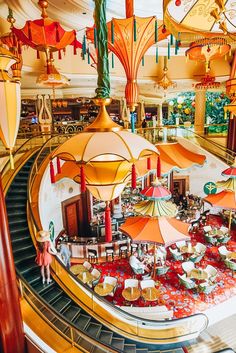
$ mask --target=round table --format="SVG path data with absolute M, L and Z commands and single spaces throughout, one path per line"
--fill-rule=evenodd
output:
M 80 274 L 84 272 L 88 272 L 87 268 L 86 268 L 81 264 L 76 264 L 78 265 L 74 265 L 70 267 L 70 271 L 75 275 L 76 275 Z
M 139 299 L 141 293 L 140 292 L 139 288 L 135 287 L 128 287 L 124 289 L 123 288 L 122 295 L 123 296 L 125 300 L 130 301 L 134 301 L 138 299 Z
M 85 272 L 81 272 L 80 275 L 79 273 L 77 277 L 84 283 L 92 282 L 92 281 L 94 278 L 90 272 L 86 271 L 83 271 Z
M 220 229 L 214 229 L 210 231 L 209 234 L 211 237 L 218 237 L 220 238 L 224 236 L 223 230 L 222 232 Z M 226 233 L 225 236 L 227 236 Z
M 184 246 L 180 248 L 181 255 L 182 254 L 186 253 L 189 254 L 193 254 L 195 252 L 195 248 L 191 246 L 190 247 L 186 246 Z
M 203 280 L 208 278 L 208 273 L 204 270 L 197 269 L 193 269 L 190 273 L 190 276 L 188 277 L 193 278 L 199 280 Z
M 225 257 L 230 260 L 231 259 L 236 259 L 236 252 L 232 252 Z
M 156 301 L 160 295 L 160 290 L 156 289 L 158 288 L 152 287 L 147 287 L 142 290 L 142 297 L 147 301 Z
M 113 291 L 114 287 L 114 286 L 108 283 L 105 283 L 101 282 L 103 283 L 98 283 L 95 287 L 94 289 L 95 293 L 96 293 L 101 296 L 106 296 L 108 295 Z

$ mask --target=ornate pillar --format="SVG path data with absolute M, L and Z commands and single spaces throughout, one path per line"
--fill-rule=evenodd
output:
M 161 126 L 163 125 L 162 118 L 163 120 L 162 107 L 162 103 L 161 103 L 157 105 L 157 126 Z
M 16 282 L 16 277 L 14 264 L 9 231 L 5 202 L 2 186 L 1 177 L 0 175 L 0 253 L 0 305 L 1 309 L 0 330 L 0 350 L 4 353 L 24 353 L 25 351 L 24 333 L 19 301 L 19 295 Z
M 228 125 L 227 146 L 227 148 L 236 152 L 236 107 L 235 103 L 236 93 L 236 80 L 235 76 L 236 70 L 236 53 L 235 51 L 233 61 L 231 67 L 230 79 L 226 82 L 226 94 L 230 97 L 231 101 L 230 106 L 232 107 L 231 108 L 227 110 L 230 112 L 230 117 Z
M 36 107 L 37 107 L 38 120 L 40 125 L 41 131 L 47 133 L 51 131 L 52 131 L 52 126 L 53 118 L 52 120 L 51 102 L 50 95 L 37 95 Z
M 195 104 L 195 112 L 194 131 L 197 133 L 204 133 L 205 114 L 206 108 L 206 90 L 204 89 L 196 89 Z

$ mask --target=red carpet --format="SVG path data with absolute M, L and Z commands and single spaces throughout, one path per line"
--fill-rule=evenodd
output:
M 218 270 L 217 283 L 217 287 L 211 294 L 206 296 L 202 293 L 198 293 L 191 290 L 187 290 L 179 285 L 178 274 L 183 274 L 183 272 L 180 261 L 174 261 L 168 252 L 166 264 L 171 267 L 166 276 L 157 277 L 157 288 L 160 287 L 161 293 L 158 301 L 152 302 L 146 302 L 141 298 L 134 302 L 132 302 L 133 306 L 153 306 L 162 304 L 166 305 L 169 309 L 173 309 L 175 318 L 179 318 L 203 311 L 228 299 L 232 296 L 236 294 L 236 278 L 233 278 L 231 272 L 220 259 L 218 253 L 217 246 L 205 243 L 203 229 L 200 229 L 197 234 L 191 234 L 193 246 L 198 242 L 204 243 L 207 247 L 206 253 L 201 262 L 194 266 L 205 268 L 209 263 Z M 127 259 L 122 259 L 112 262 L 104 263 L 95 265 L 102 273 L 101 283 L 103 281 L 103 277 L 107 275 L 118 278 L 118 287 L 114 297 L 105 297 L 116 305 L 130 305 L 122 296 L 122 291 L 124 287 L 124 280 L 133 277 L 133 273 L 130 267 Z M 226 245 L 229 250 L 236 251 L 236 231 L 232 229 L 232 240 Z M 208 224 L 219 226 L 221 225 L 221 218 L 217 216 L 210 216 Z

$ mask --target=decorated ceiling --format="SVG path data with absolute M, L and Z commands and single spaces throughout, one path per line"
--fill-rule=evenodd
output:
M 224 82 L 229 78 L 235 45 L 236 2 L 232 0 L 148 0 L 148 7 L 147 0 L 134 0 L 134 15 L 142 17 L 156 16 L 160 23 L 164 20 L 166 30 L 174 35 L 174 45 L 172 45 L 170 36 L 149 48 L 138 68 L 139 93 L 140 99 L 151 103 L 163 99 L 164 95 L 158 84 L 163 77 L 164 56 L 170 57 L 167 62 L 168 72 L 167 77 L 178 85 L 168 88 L 167 99 L 182 90 L 186 91 L 193 90 L 196 83 L 208 72 L 217 78 L 217 82 Z M 77 95 L 93 96 L 96 85 L 96 67 L 89 62 L 81 59 L 80 50 L 78 50 L 79 55 L 73 57 L 73 48 L 68 48 L 65 57 L 63 52 L 61 60 L 54 56 L 54 64 L 56 69 L 70 80 L 70 86 L 57 90 L 57 95 L 67 97 Z M 47 11 L 49 17 L 59 22 L 67 31 L 75 30 L 78 41 L 82 42 L 87 27 L 93 27 L 94 0 L 49 0 Z M 17 28 L 22 28 L 27 20 L 34 20 L 40 18 L 41 11 L 38 5 L 38 0 L 0 0 L 0 29 L 2 34 L 9 31 L 10 27 L 6 19 L 8 15 L 8 7 L 12 9 L 16 21 L 14 25 Z M 37 77 L 45 71 L 46 64 L 45 58 L 41 57 L 36 61 L 36 53 L 30 48 L 24 48 L 22 52 L 23 59 L 22 78 L 22 93 L 25 97 L 34 95 Z M 192 42 L 198 41 L 205 37 L 220 37 L 225 40 L 232 47 L 227 53 L 227 57 L 222 56 L 220 47 L 218 55 L 211 62 L 202 60 L 196 60 L 186 53 Z M 119 60 L 115 55 L 112 60 L 110 52 L 109 56 L 110 64 L 111 86 L 112 97 L 123 97 L 126 81 L 125 72 Z M 107 22 L 115 18 L 126 18 L 125 0 L 107 0 Z M 212 53 L 217 49 L 204 44 L 205 57 L 213 57 Z M 178 44 L 178 49 L 176 54 L 176 40 Z M 156 57 L 158 47 L 158 60 Z

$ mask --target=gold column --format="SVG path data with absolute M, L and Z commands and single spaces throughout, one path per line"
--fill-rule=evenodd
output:
M 157 126 L 161 126 L 163 125 L 162 118 L 163 120 L 162 107 L 162 103 L 159 103 L 157 107 Z
M 197 133 L 204 133 L 205 114 L 206 108 L 206 90 L 204 89 L 196 89 L 195 104 L 195 114 L 194 131 Z

